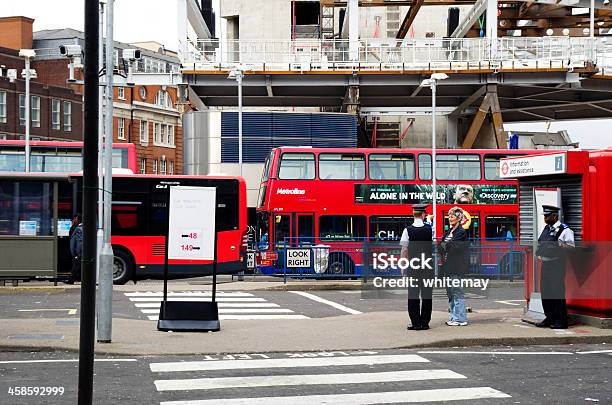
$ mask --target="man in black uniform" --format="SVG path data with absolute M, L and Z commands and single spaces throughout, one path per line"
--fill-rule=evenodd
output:
M 566 249 L 575 247 L 574 234 L 567 224 L 559 222 L 559 206 L 542 205 L 546 225 L 538 240 L 538 248 L 535 254 L 542 259 L 541 276 L 541 286 L 542 304 L 546 318 L 535 326 L 539 327 L 549 327 L 555 329 L 567 329 L 568 325 L 567 312 L 565 296 L 565 285 Z
M 401 248 L 401 257 L 408 259 L 412 262 L 412 258 L 418 258 L 419 261 L 413 261 L 420 264 L 420 268 L 409 268 L 403 275 L 412 278 L 412 284 L 408 289 L 408 312 L 412 325 L 407 328 L 409 330 L 425 330 L 429 329 L 429 323 L 431 319 L 432 307 L 432 293 L 433 287 L 426 287 L 423 282 L 424 278 L 433 280 L 435 271 L 432 260 L 427 261 L 427 258 L 432 258 L 432 229 L 430 225 L 424 223 L 423 219 L 425 215 L 426 205 L 414 205 L 413 210 L 414 220 L 413 224 L 404 229 L 400 242 Z M 426 258 L 424 263 L 421 261 L 422 257 Z

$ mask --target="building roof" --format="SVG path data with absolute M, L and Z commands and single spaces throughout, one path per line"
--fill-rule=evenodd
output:
M 70 28 L 63 28 L 59 29 L 52 29 L 37 31 L 33 33 L 33 41 L 50 41 L 65 40 L 72 41 L 76 39 L 84 41 L 84 32 Z M 173 63 L 181 63 L 175 53 L 171 52 L 161 53 L 133 44 L 123 43 L 125 42 L 114 41 L 115 48 L 125 49 L 138 48 L 141 50 L 143 55 Z

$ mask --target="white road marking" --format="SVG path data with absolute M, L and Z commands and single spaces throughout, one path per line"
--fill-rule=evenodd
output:
M 532 352 L 498 351 L 418 351 L 419 354 L 484 354 L 488 355 L 492 354 L 505 355 L 573 355 L 573 352 Z
M 612 350 L 598 350 L 594 351 L 581 351 L 575 353 L 577 354 L 593 354 L 608 353 L 612 353 Z
M 313 294 L 305 292 L 299 291 L 290 291 L 291 293 L 300 295 L 307 298 L 330 306 L 335 308 L 341 311 L 346 312 L 350 314 L 362 314 L 362 312 L 349 308 L 345 306 L 332 301 L 327 300 Z
M 216 302 L 263 302 L 267 301 L 263 298 L 249 297 L 216 297 Z M 167 301 L 189 301 L 210 302 L 212 298 L 208 297 L 169 297 Z M 161 302 L 163 297 L 129 297 L 130 301 L 135 302 Z
M 266 303 L 235 303 L 221 302 L 217 304 L 219 308 L 277 308 L 281 306 L 274 303 L 264 302 Z M 134 305 L 138 308 L 159 308 L 162 302 L 156 302 L 154 303 L 137 303 Z
M 211 296 L 213 292 L 207 291 L 188 291 L 186 292 L 168 292 L 166 296 L 173 297 Z M 134 292 L 130 293 L 125 293 L 126 296 L 131 297 L 163 297 L 163 292 Z M 244 292 L 216 292 L 217 296 L 232 297 L 248 297 L 253 296 L 253 294 Z
M 223 314 L 219 314 L 219 320 L 271 320 L 282 319 L 286 320 L 305 319 L 310 319 L 309 317 L 304 315 L 282 314 L 255 314 L 241 315 Z M 157 321 L 159 317 L 158 315 L 150 315 L 146 317 L 153 321 Z
M 236 388 L 246 388 L 280 386 L 287 386 L 345 384 L 376 383 L 410 381 L 453 379 L 462 379 L 467 377 L 447 369 L 438 370 L 416 370 L 368 373 L 326 374 L 302 375 L 249 376 L 245 377 L 234 377 L 164 380 L 158 380 L 154 382 L 158 391 L 201 390 Z
M 507 305 L 514 306 L 520 306 L 524 304 L 525 304 L 525 300 L 497 300 L 495 302 Z
M 211 361 L 177 362 L 155 363 L 150 363 L 151 372 L 203 371 L 243 369 L 295 368 L 300 367 L 315 367 L 338 366 L 363 365 L 370 365 L 394 363 L 427 363 L 430 361 L 418 355 L 410 354 L 404 355 L 386 355 L 364 356 L 308 358 L 258 359 L 254 360 L 233 360 Z
M 295 312 L 289 309 L 277 308 L 219 308 L 218 311 L 219 314 L 237 313 L 249 313 L 253 314 L 274 313 L 291 313 Z M 159 309 L 141 309 L 141 312 L 145 314 L 159 314 Z
M 58 363 L 77 362 L 80 360 L 76 359 L 49 359 L 47 360 L 24 360 L 4 361 L 0 361 L 0 364 L 26 364 L 47 363 Z M 95 362 L 136 362 L 138 359 L 132 359 L 126 358 L 128 359 L 94 359 Z
M 68 311 L 68 315 L 74 315 L 77 313 L 77 309 L 21 309 L 17 311 L 20 312 L 64 312 Z
M 239 404 L 258 405 L 283 405 L 287 404 L 298 405 L 324 404 L 345 405 L 361 405 L 383 403 L 410 403 L 444 401 L 470 400 L 496 398 L 510 398 L 511 396 L 490 387 L 475 387 L 471 388 L 460 388 L 405 391 L 349 394 L 282 397 L 269 397 L 201 400 L 161 402 L 162 405 L 197 405 L 220 404 L 235 405 Z

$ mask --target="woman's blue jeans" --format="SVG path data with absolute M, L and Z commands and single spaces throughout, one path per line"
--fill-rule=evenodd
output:
M 467 322 L 467 314 L 464 295 L 463 288 L 459 286 L 460 287 L 447 286 L 446 289 L 449 303 L 450 311 L 450 321 L 463 322 Z M 461 280 L 461 277 L 457 276 L 449 276 L 451 284 L 455 280 Z

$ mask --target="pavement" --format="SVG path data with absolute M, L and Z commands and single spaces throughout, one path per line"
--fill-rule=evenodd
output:
M 491 307 L 481 304 L 476 298 L 473 312 L 469 314 L 470 325 L 463 327 L 449 327 L 444 324 L 448 317 L 443 300 L 438 297 L 429 331 L 407 331 L 407 314 L 402 310 L 405 303 L 383 307 L 374 299 L 366 304 L 375 304 L 368 313 L 364 310 L 345 313 L 323 305 L 329 311 L 320 317 L 292 316 L 282 319 L 272 316 L 267 319 L 221 320 L 221 332 L 209 333 L 179 332 L 161 332 L 156 330 L 156 322 L 146 319 L 125 296 L 163 290 L 163 282 L 146 282 L 133 285 L 117 286 L 114 292 L 127 302 L 124 309 L 114 303 L 113 336 L 112 343 L 96 344 L 95 351 L 100 354 L 131 355 L 135 356 L 150 355 L 212 354 L 233 352 L 246 353 L 331 350 L 361 350 L 434 347 L 593 343 L 612 343 L 612 330 L 581 325 L 573 326 L 567 330 L 554 330 L 534 327 L 521 321 L 523 310 L 521 305 Z M 0 287 L 0 294 L 6 294 L 0 315 L 0 349 L 19 351 L 79 351 L 79 315 L 72 308 L 77 306 L 79 285 L 50 287 L 40 283 L 24 287 Z M 221 283 L 219 287 L 220 292 L 242 291 L 249 296 L 260 290 L 260 295 L 268 297 L 273 293 L 278 299 L 293 300 L 292 310 L 285 312 L 306 312 L 309 299 L 296 295 L 309 293 L 269 292 L 277 288 L 328 289 L 332 291 L 317 293 L 316 299 L 332 298 L 335 305 L 366 303 L 357 291 L 350 291 L 357 282 L 319 281 L 296 281 L 279 286 L 279 282 L 245 281 Z M 47 303 L 56 309 L 58 302 L 66 302 L 69 295 L 74 299 L 73 305 L 67 305 L 42 316 L 16 312 L 9 299 L 25 294 L 21 301 L 28 301 L 29 294 L 38 294 L 45 293 L 41 306 Z M 210 285 L 188 281 L 175 281 L 171 287 L 173 291 L 209 291 Z M 334 291 L 340 285 L 346 285 L 345 291 Z M 268 301 L 263 298 L 246 298 L 250 300 Z M 133 315 L 128 315 L 128 304 Z M 58 294 L 66 293 L 64 298 Z

